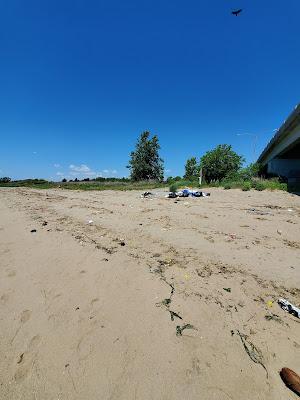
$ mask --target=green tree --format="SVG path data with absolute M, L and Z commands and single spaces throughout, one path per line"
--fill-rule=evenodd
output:
M 127 166 L 130 170 L 130 176 L 133 181 L 148 180 L 153 180 L 162 181 L 164 176 L 164 172 L 163 161 L 159 155 L 160 146 L 158 141 L 158 137 L 155 135 L 150 139 L 150 132 L 146 131 L 140 135 L 135 148 L 135 151 L 131 152 L 130 156 L 129 165 Z
M 9 183 L 11 180 L 11 178 L 7 177 L 3 177 L 1 178 L 0 179 L 0 183 Z
M 197 163 L 196 157 L 190 157 L 186 162 L 185 167 L 185 171 L 184 178 L 187 179 L 192 179 L 199 176 L 199 166 Z
M 232 146 L 227 144 L 217 145 L 216 149 L 206 152 L 202 157 L 200 161 L 200 166 L 203 170 L 206 182 L 210 182 L 216 180 L 222 180 L 229 174 L 235 173 L 241 168 L 244 158 L 232 150 Z

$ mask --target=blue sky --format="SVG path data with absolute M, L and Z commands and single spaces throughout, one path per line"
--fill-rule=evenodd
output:
M 299 19 L 300 11 L 300 0 L 223 0 L 197 1 L 129 0 L 125 1 L 9 0 L 0 4 L 0 174 L 14 178 L 37 177 L 59 179 L 63 176 L 78 177 L 99 175 L 126 176 L 128 157 L 141 131 L 149 130 L 159 136 L 167 175 L 183 175 L 185 159 L 193 155 L 200 157 L 204 152 L 220 143 L 229 143 L 251 163 L 253 159 L 253 136 L 236 136 L 237 132 L 258 134 L 257 155 L 299 101 L 300 85 Z M 245 9 L 238 18 L 229 13 L 235 8 Z

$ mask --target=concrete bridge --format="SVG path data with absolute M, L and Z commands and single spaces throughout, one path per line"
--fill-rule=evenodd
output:
M 292 190 L 300 190 L 300 104 L 298 104 L 283 124 L 279 129 L 263 151 L 257 161 L 264 166 L 267 174 L 272 175 L 278 175 L 284 177 L 288 180 L 289 186 Z

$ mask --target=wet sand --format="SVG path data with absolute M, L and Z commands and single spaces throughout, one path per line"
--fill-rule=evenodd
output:
M 291 368 L 300 374 L 300 320 L 285 312 L 277 305 L 277 298 L 284 297 L 299 307 L 300 298 L 300 197 L 282 192 L 268 192 L 210 189 L 211 196 L 206 198 L 165 199 L 161 191 L 152 199 L 142 199 L 139 192 L 87 192 L 60 190 L 38 190 L 18 188 L 0 188 L 0 398 L 12 400 L 58 399 L 63 400 L 122 400 L 129 399 L 158 400 L 297 399 L 296 395 L 289 391 L 280 380 L 279 372 L 282 367 Z

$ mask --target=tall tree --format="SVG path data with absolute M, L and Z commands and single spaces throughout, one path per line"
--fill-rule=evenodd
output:
M 146 180 L 155 180 L 159 181 L 163 180 L 164 176 L 164 172 L 163 161 L 159 155 L 160 146 L 158 141 L 158 137 L 155 135 L 150 139 L 150 132 L 144 131 L 140 136 L 136 144 L 135 151 L 131 152 L 130 157 L 128 168 L 130 169 L 130 173 L 131 179 L 135 181 Z
M 191 179 L 199 176 L 199 166 L 197 163 L 196 157 L 191 157 L 186 161 L 185 168 L 185 173 L 184 178 L 187 179 Z
M 236 172 L 241 168 L 244 158 L 232 150 L 232 146 L 227 144 L 217 145 L 217 147 L 211 151 L 206 152 L 202 157 L 200 161 L 200 167 L 202 167 L 206 181 L 209 182 L 213 180 L 221 180 L 225 178 L 228 174 Z

